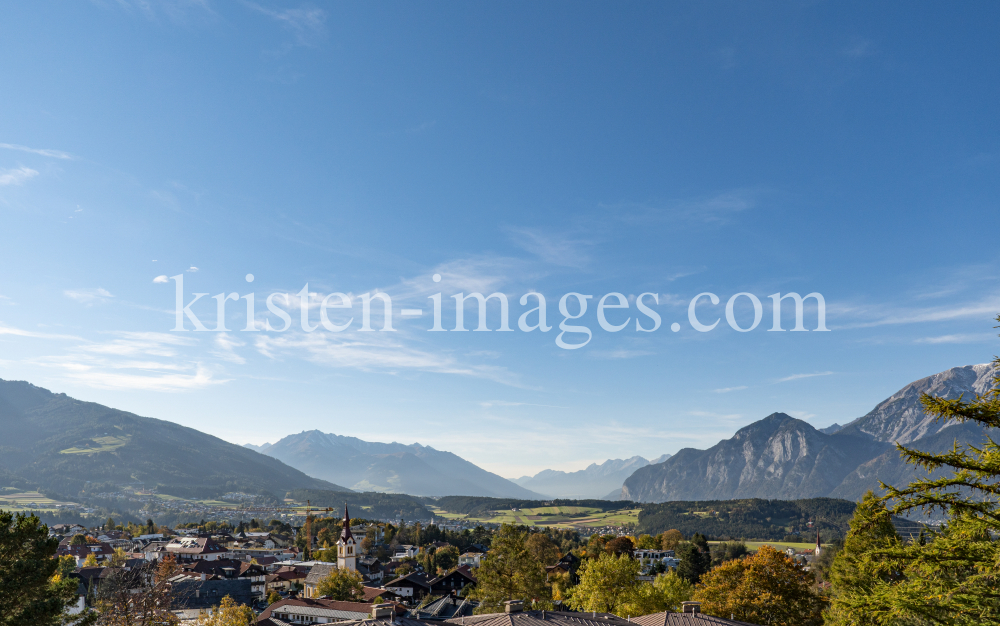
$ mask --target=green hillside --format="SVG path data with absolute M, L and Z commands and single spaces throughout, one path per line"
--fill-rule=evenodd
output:
M 350 491 L 342 487 L 311 477 L 277 460 L 196 430 L 163 420 L 144 417 L 56 394 L 28 383 L 0 380 L 0 482 L 0 486 L 24 487 L 31 486 L 72 497 L 82 492 L 88 483 L 141 483 L 160 492 L 187 497 L 210 497 L 230 491 L 268 493 L 280 498 L 290 489 L 305 488 Z

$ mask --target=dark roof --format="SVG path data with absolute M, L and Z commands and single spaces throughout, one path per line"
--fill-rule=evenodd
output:
M 193 580 L 176 577 L 171 579 L 172 597 L 172 609 L 200 609 L 211 608 L 219 605 L 224 597 L 228 595 L 238 604 L 251 605 L 254 601 L 250 579 L 229 579 Z
M 446 595 L 422 607 L 411 612 L 411 616 L 420 619 L 441 621 L 466 616 L 471 616 L 478 605 L 479 604 L 464 598 L 456 598 L 449 595 Z
M 701 613 L 684 613 L 664 612 L 638 617 L 632 617 L 629 621 L 640 626 L 756 626 L 748 623 L 708 615 Z
M 414 585 L 430 589 L 431 583 L 427 575 L 421 572 L 412 572 L 404 576 L 403 576 L 384 584 L 385 587 L 394 586 L 407 586 L 403 584 L 408 582 Z
M 514 613 L 495 613 L 462 617 L 446 620 L 446 623 L 482 626 L 630 626 L 630 622 L 625 619 L 606 613 L 595 613 L 552 611 L 525 611 Z

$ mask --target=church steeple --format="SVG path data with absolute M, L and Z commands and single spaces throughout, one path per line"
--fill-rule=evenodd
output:
M 338 568 L 356 571 L 356 542 L 351 532 L 351 522 L 347 506 L 345 505 L 345 513 L 340 537 L 337 542 L 338 552 Z

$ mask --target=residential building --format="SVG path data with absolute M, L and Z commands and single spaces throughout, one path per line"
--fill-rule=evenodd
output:
M 423 572 L 413 572 L 384 584 L 384 588 L 406 600 L 420 599 L 432 591 L 430 579 Z
M 162 547 L 165 553 L 174 555 L 179 561 L 188 560 L 207 560 L 230 559 L 232 555 L 228 550 L 213 539 L 208 537 L 177 537 Z
M 171 611 L 178 617 L 186 620 L 195 619 L 204 614 L 212 614 L 227 594 L 238 604 L 253 605 L 254 599 L 251 580 L 238 578 L 228 579 L 197 579 L 185 574 L 179 574 L 170 579 L 172 595 Z
M 466 565 L 477 568 L 481 565 L 481 560 L 485 555 L 483 552 L 467 552 L 459 556 L 459 565 Z
M 310 569 L 303 583 L 303 594 L 305 598 L 315 598 L 319 597 L 317 590 L 319 583 L 333 572 L 338 567 L 331 563 L 318 563 Z
M 263 625 L 269 619 L 271 624 L 279 623 L 310 626 L 314 624 L 324 624 L 365 620 L 376 616 L 390 618 L 405 614 L 405 609 L 391 604 L 374 605 L 356 602 L 343 602 L 323 599 L 303 598 L 288 598 L 270 605 L 258 618 L 257 625 Z
M 432 593 L 457 593 L 466 587 L 475 585 L 477 581 L 473 575 L 469 566 L 465 565 L 456 568 L 445 574 L 430 581 Z

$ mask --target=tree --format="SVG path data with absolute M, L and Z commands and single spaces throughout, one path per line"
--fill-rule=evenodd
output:
M 482 561 L 477 573 L 478 584 L 470 596 L 481 601 L 481 606 L 477 609 L 477 613 L 488 613 L 500 611 L 507 600 L 522 600 L 527 603 L 535 602 L 538 608 L 549 607 L 550 590 L 546 584 L 544 566 L 526 546 L 528 533 L 520 528 L 504 523 L 493 537 L 490 549 Z
M 457 566 L 460 554 L 457 548 L 453 546 L 447 546 L 436 551 L 434 555 L 434 562 L 436 567 L 445 570 L 449 570 Z
M 583 563 L 579 571 L 580 583 L 573 588 L 569 603 L 570 607 L 580 611 L 612 613 L 619 615 L 624 607 L 635 600 L 636 592 L 639 585 L 640 563 L 626 554 L 616 555 L 606 551 L 596 559 L 589 559 Z
M 102 578 L 95 604 L 99 617 L 97 623 L 101 626 L 170 626 L 178 624 L 179 620 L 171 611 L 171 604 L 175 597 L 172 592 L 170 580 L 179 570 L 173 555 L 162 559 L 155 574 L 150 577 L 144 568 L 128 568 L 121 566 L 112 567 L 110 574 Z
M 764 545 L 753 555 L 724 563 L 702 576 L 702 582 L 696 587 L 694 598 L 702 602 L 701 611 L 707 614 L 755 624 L 766 624 L 770 626 L 819 626 L 823 623 L 822 612 L 826 601 L 811 590 L 812 576 L 789 557 L 770 546 Z
M 683 540 L 683 535 L 678 529 L 670 529 L 659 535 L 660 545 L 661 549 L 666 550 L 676 550 L 679 545 Z
M 631 538 L 623 536 L 621 537 L 616 537 L 605 544 L 605 549 L 608 553 L 613 554 L 618 556 L 622 555 L 626 555 L 631 558 L 633 555 L 635 547 Z
M 81 567 L 95 567 L 99 565 L 95 554 L 92 551 L 84 560 Z
M 88 545 L 88 542 L 86 536 L 82 534 L 75 534 L 71 539 L 69 544 L 73 546 Z
M 266 600 L 268 605 L 274 604 L 282 599 L 279 593 L 275 590 L 271 590 L 268 595 Z
M 108 530 L 114 530 L 116 527 L 114 519 L 111 517 L 109 517 L 106 522 L 105 525 L 105 529 Z
M 532 533 L 528 538 L 526 544 L 527 548 L 538 561 L 546 565 L 550 565 L 556 562 L 560 556 L 558 547 L 545 533 Z
M 332 600 L 345 601 L 353 601 L 364 593 L 363 577 L 358 572 L 347 569 L 334 569 L 330 574 L 319 582 L 317 589 L 317 596 L 329 596 Z
M 892 522 L 891 515 L 882 500 L 868 490 L 857 508 L 842 550 L 833 561 L 829 571 L 833 594 L 828 620 L 832 624 L 865 626 L 884 623 L 884 614 L 893 612 L 887 607 L 875 608 L 873 598 L 885 598 L 885 588 L 899 584 L 903 580 L 902 571 L 905 565 L 897 558 L 886 558 L 887 552 L 897 550 L 904 545 Z
M 47 527 L 42 525 L 38 517 L 0 511 L 0 608 L 0 626 L 11 626 L 25 624 L 46 626 L 65 623 L 64 610 L 76 603 L 77 580 L 64 576 L 66 562 L 53 558 L 58 547 L 58 540 L 49 538 Z M 93 617 L 87 617 L 85 623 L 92 623 Z
M 656 539 L 648 534 L 642 534 L 637 537 L 636 546 L 637 549 L 651 549 L 651 550 L 659 548 L 660 546 Z
M 936 398 L 925 394 L 921 398 L 926 413 L 956 424 L 970 422 L 983 428 L 987 440 L 980 446 L 954 444 L 951 450 L 937 455 L 897 445 L 903 459 L 929 472 L 903 489 L 882 484 L 886 492 L 883 501 L 890 505 L 876 520 L 895 514 L 939 510 L 946 514 L 946 522 L 938 529 L 926 528 L 918 540 L 905 543 L 886 540 L 865 544 L 850 552 L 848 543 L 834 564 L 834 603 L 831 614 L 843 623 L 853 615 L 864 614 L 868 624 L 928 623 L 949 625 L 1000 624 L 1000 595 L 997 591 L 1000 563 L 1000 448 L 986 429 L 1000 427 L 1000 359 L 995 359 L 993 387 L 973 400 Z M 836 576 L 842 562 L 846 573 L 839 581 Z M 870 589 L 866 598 L 860 593 L 865 588 Z
M 610 540 L 610 537 L 594 534 L 589 537 L 586 549 L 586 556 L 589 558 L 597 558 L 604 552 L 606 543 Z
M 691 599 L 694 590 L 693 586 L 674 572 L 669 572 L 657 576 L 652 583 L 642 583 L 636 589 L 633 598 L 622 607 L 620 615 L 630 616 L 645 615 L 667 611 L 672 612 L 681 612 L 683 602 Z
M 712 565 L 716 566 L 728 561 L 740 558 L 751 553 L 744 542 L 725 542 L 711 547 L 710 551 L 712 558 Z
M 703 575 L 709 570 L 711 563 L 711 553 L 706 539 L 703 535 L 696 533 L 693 537 L 691 542 L 681 545 L 677 552 L 677 558 L 681 559 L 676 571 L 680 576 L 692 584 L 697 584 Z
M 252 609 L 245 605 L 238 605 L 231 597 L 227 595 L 222 600 L 218 608 L 210 615 L 201 615 L 196 622 L 196 626 L 249 626 L 256 621 L 256 616 Z

